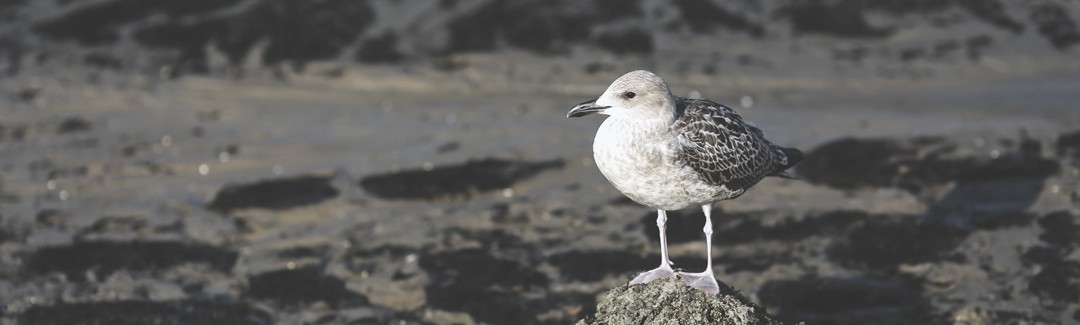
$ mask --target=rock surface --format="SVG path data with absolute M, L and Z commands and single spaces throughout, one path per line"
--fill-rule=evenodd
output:
M 724 285 L 719 295 L 713 295 L 691 288 L 679 279 L 669 278 L 654 281 L 643 285 L 620 286 L 607 292 L 597 307 L 596 313 L 578 322 L 577 325 L 605 325 L 628 324 L 656 325 L 663 324 L 710 324 L 733 325 L 758 324 L 781 324 L 765 312 L 764 308 L 755 305 L 736 291 Z

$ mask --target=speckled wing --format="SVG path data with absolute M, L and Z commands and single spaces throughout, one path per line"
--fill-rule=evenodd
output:
M 680 160 L 698 173 L 704 181 L 716 186 L 725 185 L 729 190 L 741 192 L 765 177 L 779 172 L 788 166 L 787 158 L 783 150 L 766 140 L 761 130 L 745 121 L 732 109 L 708 100 L 679 98 L 676 103 L 678 115 L 673 126 L 680 146 L 676 159 Z

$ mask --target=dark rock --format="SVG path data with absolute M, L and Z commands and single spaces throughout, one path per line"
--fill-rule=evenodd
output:
M 95 235 L 99 235 L 112 232 L 117 233 L 138 233 L 146 229 L 148 223 L 146 218 L 137 216 L 108 216 L 99 219 L 89 226 L 77 232 L 75 235 L 76 240 L 83 240 Z
M 449 277 L 453 278 L 455 284 L 473 287 L 484 287 L 495 286 L 507 288 L 522 289 L 541 287 L 549 283 L 547 276 L 516 261 L 498 258 L 485 251 L 477 249 L 466 249 L 436 254 L 428 253 L 422 254 L 420 258 L 420 267 L 427 271 L 437 273 L 439 278 Z
M 176 63 L 179 68 L 184 69 L 188 72 L 206 72 L 205 46 L 213 43 L 214 37 L 219 36 L 221 31 L 226 29 L 225 22 L 216 20 L 211 20 L 195 24 L 167 23 L 150 26 L 136 31 L 133 36 L 138 42 L 152 48 L 165 48 L 178 50 L 179 57 Z M 241 59 L 254 44 L 243 43 L 240 39 L 229 39 L 227 44 L 218 45 L 230 59 L 236 61 Z
M 455 141 L 451 141 L 453 142 L 448 142 L 440 145 L 436 148 L 436 152 L 440 154 L 451 152 L 458 150 L 461 146 L 460 143 L 459 143 Z
M 47 325 L 53 324 L 60 325 L 127 325 L 148 324 L 169 325 L 202 324 L 238 325 L 249 324 L 257 325 L 273 323 L 273 317 L 265 311 L 246 304 L 227 301 L 191 300 L 157 302 L 151 301 L 121 301 L 66 303 L 45 306 L 35 305 L 22 314 L 19 320 L 24 324 Z
M 103 242 L 83 242 L 70 245 L 43 247 L 31 253 L 27 259 L 25 267 L 27 272 L 37 275 L 49 272 L 63 272 L 71 279 L 86 279 L 88 273 L 95 273 L 103 277 L 121 269 L 133 271 L 157 271 L 188 263 L 205 264 L 222 272 L 230 272 L 238 257 L 238 253 L 227 249 L 203 244 L 161 241 Z
M 912 48 L 906 49 L 900 51 L 900 56 L 901 61 L 911 61 L 919 58 L 925 56 L 924 49 L 920 48 Z
M 330 177 L 320 176 L 301 176 L 297 177 L 267 180 L 249 184 L 235 185 L 226 186 L 217 193 L 212 201 L 207 205 L 208 209 L 222 213 L 229 213 L 237 209 L 252 208 L 261 208 L 277 210 L 316 204 L 335 197 L 339 194 L 339 191 L 330 184 Z
M 1035 246 L 1025 251 L 1021 258 L 1022 263 L 1029 266 L 1034 265 L 1060 263 L 1071 250 L 1055 246 Z
M 312 247 L 304 246 L 299 247 L 295 247 L 281 250 L 277 252 L 277 256 L 285 259 L 302 258 L 317 258 L 323 256 L 328 251 L 328 247 L 324 246 L 316 246 Z
M 940 0 L 909 0 L 911 1 L 893 2 L 863 1 L 850 1 L 842 2 L 838 5 L 853 7 L 859 7 L 892 15 L 921 14 L 925 14 L 944 10 L 953 6 L 956 1 L 950 0 L 938 1 Z
M 1077 225 L 1069 213 L 1063 211 L 1054 213 L 1040 219 L 1039 223 L 1045 230 L 1044 234 L 1039 238 L 1053 246 L 1038 246 L 1032 247 L 1025 251 L 1021 258 L 1022 263 L 1027 266 L 1038 266 L 1039 272 L 1028 280 L 1028 290 L 1040 299 L 1044 305 L 1059 305 L 1063 303 L 1073 303 L 1080 302 L 1080 263 L 1065 259 L 1075 248 L 1076 239 L 1080 238 L 1076 234 Z
M 534 243 L 528 243 L 519 236 L 502 229 L 467 229 L 455 227 L 451 227 L 444 232 L 446 239 L 443 244 L 447 246 L 455 245 L 446 241 L 461 240 L 471 246 L 476 243 L 485 249 L 493 250 L 491 252 L 520 254 L 516 257 L 524 257 L 527 255 L 535 254 L 536 246 Z
M 738 272 L 762 272 L 774 266 L 781 265 L 798 263 L 800 260 L 796 254 L 786 253 L 758 253 L 742 256 L 713 256 L 714 269 L 722 269 L 724 273 L 728 274 Z M 702 257 L 700 263 L 691 264 L 687 263 L 681 265 L 698 265 L 703 266 L 706 260 Z
M 29 0 L 7 0 L 9 1 L 0 2 L 0 21 L 5 20 L 13 20 L 17 17 L 18 9 Z
M 995 27 L 1006 30 L 1015 34 L 1022 33 L 1025 26 L 1008 15 L 1003 5 L 998 0 L 955 0 L 956 5 L 965 10 L 977 18 Z
M 1044 179 L 1032 178 L 1014 178 L 1007 179 L 980 181 L 959 181 L 943 196 L 931 205 L 932 214 L 946 216 L 960 222 L 958 226 L 991 229 L 1006 227 L 1029 226 L 1035 215 L 1026 212 L 1033 205 L 1046 186 Z
M 834 236 L 848 230 L 850 226 L 860 221 L 874 217 L 864 212 L 840 210 L 805 216 L 801 219 L 787 218 L 779 222 L 767 225 L 754 213 L 723 215 L 714 212 L 713 216 L 720 219 L 714 221 L 714 228 L 720 222 L 729 217 L 740 221 L 734 227 L 726 226 L 721 229 L 717 229 L 714 235 L 714 243 L 731 244 L 739 244 L 757 241 L 780 241 L 785 242 L 796 241 L 816 236 Z M 698 237 L 703 239 L 703 234 Z
M 961 159 L 952 162 L 956 167 L 955 179 L 959 181 L 979 181 L 1018 178 L 1045 179 L 1060 172 L 1060 166 L 1057 161 L 1020 153 L 1011 152 L 1004 154 L 999 158 L 986 161 L 981 161 L 977 159 Z
M 527 304 L 529 300 L 525 293 L 531 290 L 547 286 L 550 281 L 544 274 L 519 262 L 494 257 L 488 251 L 477 249 L 467 249 L 455 251 L 422 254 L 419 260 L 419 266 L 427 272 L 431 280 L 425 291 L 429 306 L 435 308 L 468 313 L 477 321 L 498 324 L 525 324 L 536 323 L 531 306 Z
M 38 211 L 38 212 L 35 218 L 36 223 L 41 226 L 48 227 L 57 227 L 63 225 L 64 221 L 60 211 L 52 209 L 45 209 Z
M 35 26 L 35 30 L 51 37 L 64 40 L 74 40 L 87 45 L 98 45 L 115 42 L 118 38 L 119 27 L 124 24 L 133 22 L 152 14 L 165 14 L 171 16 L 179 16 L 208 11 L 233 5 L 241 1 L 235 0 L 204 2 L 199 1 L 195 2 L 183 0 L 150 1 L 134 0 L 117 0 L 84 7 L 54 20 L 41 23 Z
M 907 140 L 881 139 L 862 139 L 846 138 L 827 143 L 809 152 L 797 168 L 799 175 L 812 182 L 845 189 L 855 189 L 869 187 L 898 187 L 917 192 L 926 187 L 957 181 L 969 182 L 1018 178 L 1044 179 L 1059 172 L 1060 166 L 1056 161 L 1029 154 L 1007 151 L 996 159 L 956 156 L 955 151 L 956 145 L 942 138 L 924 137 Z
M 452 51 L 489 51 L 495 49 L 499 28 L 498 24 L 502 23 L 501 4 L 493 2 L 465 14 L 457 19 L 448 22 L 447 29 L 449 32 L 449 42 L 453 48 Z
M 515 213 L 511 213 L 510 206 L 505 203 L 499 203 L 492 206 L 490 210 L 491 214 L 491 221 L 498 224 L 505 224 L 510 223 L 525 224 L 529 222 L 528 215 L 522 212 Z
M 954 9 L 960 9 L 985 22 L 994 27 L 1016 33 L 1023 32 L 1024 25 L 1008 15 L 1001 3 L 997 1 L 967 0 L 954 0 L 932 1 L 925 0 L 905 1 L 814 1 L 798 2 L 775 11 L 777 16 L 790 19 L 796 33 L 810 33 L 849 38 L 884 38 L 892 35 L 895 29 L 891 27 L 881 27 L 871 26 L 866 19 L 866 14 L 883 14 L 889 16 L 900 16 L 912 14 L 930 14 Z
M 585 64 L 584 71 L 589 74 L 594 74 L 602 72 L 612 72 L 615 68 L 613 64 L 607 61 L 596 61 Z
M 1040 218 L 1038 222 L 1044 231 L 1039 237 L 1043 241 L 1050 244 L 1062 247 L 1069 247 L 1073 248 L 1080 247 L 1080 218 L 1075 217 L 1067 211 L 1057 211 Z
M 985 318 L 979 320 L 987 324 L 1045 324 L 1056 323 L 1055 319 L 1049 318 L 1039 315 L 1029 310 L 1006 310 L 982 310 L 976 311 Z
M 270 38 L 270 45 L 266 50 L 264 58 L 268 63 L 290 60 L 330 59 L 374 21 L 374 12 L 368 3 L 343 0 L 325 1 L 315 2 L 278 0 L 266 1 L 255 7 L 246 15 L 228 20 L 228 24 L 234 24 L 239 19 L 247 23 L 232 30 L 234 37 L 251 40 L 241 42 L 246 44 L 260 38 Z
M 39 96 L 41 92 L 41 88 L 25 88 L 14 93 L 14 97 L 21 101 L 26 102 L 31 102 Z M 15 138 L 19 139 L 20 137 L 16 135 Z
M 448 24 L 450 51 L 455 52 L 478 51 L 489 51 L 497 49 L 497 45 L 502 42 L 519 48 L 542 53 L 558 53 L 567 51 L 567 45 L 585 41 L 590 34 L 591 21 L 601 18 L 609 21 L 626 17 L 641 16 L 639 1 L 597 1 L 593 3 L 560 1 L 556 4 L 549 1 L 513 1 L 497 0 L 488 2 L 450 20 Z
M 902 281 L 886 279 L 862 277 L 848 278 L 826 278 L 808 277 L 796 280 L 782 280 L 765 283 L 759 291 L 762 304 L 770 308 L 780 320 L 787 322 L 805 321 L 810 324 L 892 324 L 899 320 L 921 324 L 940 323 L 926 298 L 922 297 L 918 285 L 907 284 Z
M 310 266 L 289 270 L 276 270 L 255 275 L 248 278 L 248 288 L 246 295 L 253 298 L 273 301 L 280 304 L 291 305 L 305 304 L 320 301 L 325 302 L 336 308 L 346 304 L 350 306 L 366 305 L 369 301 L 364 295 L 348 290 L 344 281 L 338 278 L 324 274 L 319 267 Z
M 176 173 L 175 168 L 171 165 L 170 165 L 155 161 L 149 160 L 147 161 L 143 161 L 136 164 L 138 166 L 144 167 L 148 172 L 154 175 L 175 175 Z
M 900 172 L 897 160 L 914 160 L 915 149 L 909 145 L 900 141 L 885 139 L 861 139 L 847 138 L 830 142 L 811 150 L 805 157 L 804 161 L 796 167 L 800 176 L 814 183 L 824 183 L 831 186 L 842 188 L 857 188 L 873 186 L 888 186 L 894 183 L 894 179 Z
M 308 60 L 333 58 L 365 30 L 374 21 L 374 12 L 368 3 L 338 0 L 313 2 L 301 1 L 269 0 L 258 2 L 244 10 L 218 18 L 203 19 L 190 23 L 185 21 L 175 20 L 162 24 L 153 24 L 134 33 L 134 38 L 142 44 L 179 50 L 184 60 L 199 63 L 205 60 L 202 52 L 206 45 L 212 44 L 225 53 L 232 63 L 239 63 L 261 39 L 269 41 L 262 58 L 267 64 L 288 61 L 301 65 Z
M 790 20 L 793 30 L 799 34 L 816 34 L 852 38 L 884 38 L 893 34 L 894 30 L 890 28 L 871 26 L 867 21 L 861 9 L 856 7 L 837 4 L 830 5 L 812 2 L 803 2 L 784 7 L 776 12 L 776 16 Z
M 651 34 L 645 30 L 637 29 L 627 29 L 629 30 L 612 31 L 600 34 L 596 39 L 595 43 L 601 47 L 616 54 L 634 54 L 651 53 L 654 49 L 654 43 Z
M 621 19 L 644 16 L 644 13 L 641 7 L 641 0 L 631 0 L 627 1 L 623 0 L 595 0 L 593 4 L 595 6 L 593 10 L 598 11 L 598 14 Z
M 658 264 L 659 258 L 653 259 L 623 251 L 599 250 L 601 251 L 572 251 L 556 254 L 548 258 L 548 262 L 557 268 L 561 276 L 578 281 L 598 281 L 609 275 L 624 275 L 631 272 L 648 270 Z
M 652 281 L 644 285 L 621 286 L 608 291 L 597 307 L 596 313 L 578 322 L 577 325 L 606 324 L 762 324 L 780 324 L 762 308 L 755 305 L 732 289 L 723 284 L 719 295 L 713 295 L 691 288 L 679 279 L 669 278 Z
M 1048 264 L 1044 264 L 1040 272 L 1031 278 L 1028 284 L 1028 289 L 1034 294 L 1041 299 L 1044 304 L 1076 303 L 1080 302 L 1080 263 L 1072 261 L 1057 261 Z
M 994 44 L 994 40 L 990 36 L 984 35 L 978 35 L 965 40 L 965 46 L 968 58 L 972 60 L 980 58 L 985 50 L 990 47 Z
M 1023 26 L 1008 15 L 1006 10 L 999 1 L 993 0 L 921 0 L 899 1 L 874 1 L 853 0 L 849 1 L 842 1 L 836 4 L 837 6 L 848 7 L 862 12 L 884 14 L 892 16 L 899 16 L 915 14 L 927 15 L 950 10 L 959 9 L 995 27 L 1017 33 L 1023 31 Z
M 57 126 L 57 133 L 63 134 L 81 132 L 87 131 L 91 129 L 91 125 L 90 122 L 83 118 L 79 117 L 72 117 L 64 120 Z
M 478 321 L 494 324 L 525 324 L 536 323 L 535 318 L 524 305 L 526 299 L 519 293 L 514 293 L 505 291 L 473 286 L 467 286 L 453 283 L 449 283 L 433 288 L 429 288 L 425 290 L 427 301 L 430 307 L 452 311 L 465 312 Z
M 1030 13 L 1031 19 L 1036 26 L 1038 32 L 1045 38 L 1055 47 L 1062 50 L 1070 48 L 1080 42 L 1080 29 L 1077 24 L 1068 13 L 1070 11 L 1055 3 L 1048 2 L 1038 4 L 1032 8 Z
M 25 235 L 29 233 L 30 228 L 16 229 L 9 224 L 4 226 L 0 227 L 0 243 L 3 243 L 15 241 L 25 237 Z
M 374 175 L 363 178 L 359 184 L 366 191 L 378 197 L 388 199 L 429 199 L 467 197 L 475 194 L 508 188 L 515 183 L 532 177 L 545 170 L 562 168 L 565 163 L 560 159 L 537 162 L 523 162 L 492 158 L 477 160 L 471 160 L 461 164 L 436 167 L 430 170 L 417 169 L 405 170 L 400 172 Z
M 374 63 L 388 63 L 399 62 L 405 57 L 397 48 L 397 44 L 398 40 L 396 34 L 388 32 L 382 35 L 365 40 L 362 44 L 357 52 L 356 59 L 361 62 Z
M 117 57 L 108 54 L 100 53 L 89 53 L 83 57 L 83 62 L 87 65 L 104 69 L 118 70 L 124 66 L 123 60 Z
M 983 212 L 978 213 L 974 213 L 969 216 L 969 220 L 972 226 L 977 229 L 989 230 L 993 230 L 1005 228 L 1025 227 L 1031 225 L 1035 219 L 1035 215 L 1028 213 L 1018 213 L 1011 211 L 1007 211 L 994 213 L 989 211 Z
M 382 245 L 370 249 L 357 247 L 350 250 L 348 255 L 352 257 L 365 258 L 369 258 L 383 256 L 387 257 L 400 258 L 417 251 L 417 249 L 408 246 L 392 245 Z
M 59 15 L 21 14 L 26 0 L 10 1 L 0 3 L 0 16 L 21 26 L 25 25 L 48 39 L 10 37 L 11 57 L 17 57 L 50 40 L 74 41 L 88 50 L 82 54 L 86 64 L 113 70 L 129 62 L 96 52 L 104 46 L 133 46 L 153 54 L 169 53 L 171 71 L 207 72 L 209 59 L 206 49 L 211 47 L 223 53 L 232 64 L 239 64 L 259 46 L 264 46 L 261 61 L 269 64 L 290 63 L 299 70 L 310 60 L 334 60 L 350 54 L 356 61 L 374 63 L 398 62 L 411 57 L 427 58 L 470 52 L 521 49 L 541 54 L 565 54 L 578 45 L 597 45 L 617 53 L 638 54 L 655 52 L 656 33 L 684 31 L 708 36 L 722 29 L 761 39 L 769 32 L 769 20 L 788 20 L 797 35 L 817 34 L 846 39 L 886 39 L 896 32 L 918 24 L 902 23 L 891 26 L 873 25 L 868 17 L 881 16 L 906 20 L 917 17 L 943 29 L 959 21 L 974 19 L 1000 30 L 1018 35 L 1031 25 L 1054 47 L 1065 50 L 1080 42 L 1080 35 L 1067 7 L 1053 2 L 1030 4 L 1028 17 L 1012 17 L 1000 0 L 881 1 L 851 0 L 827 1 L 815 0 L 768 4 L 681 0 L 666 6 L 655 7 L 639 1 L 594 0 L 590 1 L 482 0 L 470 2 L 450 1 L 410 4 L 410 12 L 426 14 L 405 15 L 377 34 L 368 33 L 377 17 L 401 13 L 367 3 L 343 0 L 305 1 L 279 0 L 194 2 L 179 0 L 144 1 L 132 0 L 108 0 L 80 6 L 59 0 Z M 898 56 L 910 59 L 940 55 L 936 49 L 922 48 Z M 972 46 L 968 53 L 976 58 L 981 51 Z M 644 29 L 640 26 L 658 26 L 659 30 Z M 958 51 L 958 42 L 947 51 Z M 19 64 L 11 64 L 8 69 L 18 69 Z
M 936 222 L 921 222 L 912 217 L 889 218 L 885 215 L 869 218 L 849 232 L 844 240 L 834 243 L 829 249 L 829 259 L 851 266 L 859 266 L 892 274 L 900 264 L 943 260 L 958 258 L 951 253 L 956 245 L 967 236 L 968 232 L 958 230 Z
M 680 10 L 682 18 L 680 22 L 687 24 L 693 32 L 701 34 L 713 32 L 716 26 L 722 26 L 731 30 L 743 32 L 759 38 L 763 36 L 765 31 L 764 27 L 759 23 L 754 22 L 735 11 L 726 9 L 710 1 L 680 0 L 674 2 L 675 6 Z
M 353 246 L 345 256 L 345 265 L 351 271 L 358 274 L 365 272 L 369 274 L 381 273 L 386 274 L 397 273 L 401 272 L 402 266 L 405 262 L 405 258 L 410 254 L 418 254 L 419 250 L 413 247 L 394 245 L 383 245 L 371 248 L 366 248 L 359 246 Z
M 81 165 L 79 166 L 75 166 L 63 168 L 51 168 L 49 169 L 46 177 L 49 179 L 53 179 L 69 177 L 80 177 L 85 176 L 89 173 L 89 168 L 85 165 Z
M 1056 142 L 1057 152 L 1058 155 L 1063 157 L 1070 156 L 1076 159 L 1080 159 L 1080 131 L 1073 132 L 1060 134 Z

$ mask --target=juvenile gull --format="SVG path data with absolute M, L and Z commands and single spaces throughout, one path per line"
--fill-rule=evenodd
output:
M 708 100 L 675 97 L 664 80 L 652 72 L 639 70 L 630 72 L 615 80 L 599 98 L 578 104 L 567 113 L 567 117 L 578 117 L 596 113 L 608 115 L 597 131 L 593 145 L 594 160 L 602 173 L 613 186 L 635 202 L 656 209 L 661 248 L 661 264 L 657 268 L 638 275 L 630 284 L 646 283 L 655 279 L 678 276 L 695 288 L 714 294 L 720 292 L 711 267 L 711 206 L 714 202 L 738 197 L 766 176 L 792 177 L 784 171 L 801 161 L 803 154 L 799 150 L 777 146 L 766 139 L 760 129 L 745 121 L 732 109 Z M 675 272 L 668 257 L 665 227 L 667 210 L 676 210 L 700 205 L 705 215 L 705 231 L 708 257 L 705 271 L 700 273 Z

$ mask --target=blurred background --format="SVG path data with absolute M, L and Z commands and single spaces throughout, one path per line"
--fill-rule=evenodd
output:
M 608 185 L 591 161 L 591 141 L 602 117 L 565 119 L 571 105 L 599 96 L 611 81 L 629 70 L 650 69 L 668 80 L 675 94 L 723 102 L 763 129 L 772 141 L 808 152 L 797 172 L 804 180 L 767 179 L 743 196 L 717 205 L 714 266 L 719 278 L 784 320 L 819 324 L 1051 324 L 1080 322 L 1080 34 L 1080 2 L 1040 0 L 577 1 L 115 0 L 0 0 L 0 324 L 567 324 L 594 312 L 598 296 L 654 265 L 658 256 L 655 212 L 632 203 Z M 700 211 L 672 212 L 668 231 L 677 268 L 704 269 Z

